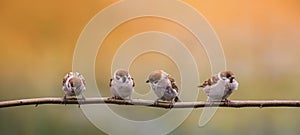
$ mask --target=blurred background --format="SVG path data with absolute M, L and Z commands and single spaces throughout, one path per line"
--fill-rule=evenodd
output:
M 230 0 L 226 1 L 212 0 L 199 1 L 191 0 L 183 1 L 193 7 L 205 16 L 218 35 L 223 47 L 227 63 L 227 68 L 235 73 L 240 84 L 239 90 L 230 97 L 233 100 L 274 100 L 278 99 L 294 100 L 299 99 L 300 92 L 298 87 L 300 71 L 300 4 L 299 0 L 275 1 L 270 0 L 260 1 L 246 1 Z M 65 1 L 51 0 L 44 1 L 32 0 L 20 1 L 0 0 L 0 72 L 1 76 L 0 85 L 0 101 L 8 100 L 39 97 L 62 97 L 61 82 L 64 75 L 72 69 L 72 59 L 77 40 L 85 25 L 100 11 L 116 1 L 110 0 L 90 0 L 86 2 L 66 0 Z M 175 130 L 171 134 L 249 134 L 299 134 L 300 114 L 299 108 L 220 108 L 209 124 L 202 128 L 197 127 L 199 117 L 203 109 L 195 109 L 187 119 Z M 62 134 L 66 135 L 89 134 L 105 134 L 92 125 L 76 105 L 41 105 L 37 107 L 31 106 L 25 106 L 0 109 L 0 134 Z M 162 31 L 175 36 L 183 42 L 190 49 L 197 43 L 192 35 L 183 27 L 173 22 L 164 19 L 152 17 L 146 17 L 131 20 L 120 25 L 109 34 L 99 50 L 96 63 L 96 77 L 98 86 L 104 96 L 111 96 L 108 87 L 108 82 L 111 75 L 110 66 L 113 55 L 121 44 L 133 35 L 150 30 Z M 149 71 L 159 68 L 167 70 L 176 78 L 181 78 L 174 62 L 165 56 L 158 53 L 147 53 L 137 58 L 132 64 L 130 71 L 135 78 L 137 83 L 136 92 L 141 94 L 149 92 L 149 87 L 144 83 Z M 195 49 L 200 53 L 194 53 L 197 58 L 200 80 L 202 81 L 211 75 L 210 66 L 204 50 L 200 47 Z M 154 110 L 151 118 L 162 114 L 167 110 L 143 108 L 149 110 Z M 198 100 L 206 100 L 204 93 L 201 89 Z M 115 111 L 121 111 L 120 106 L 111 106 Z M 151 65 L 153 58 L 157 58 L 156 65 Z M 177 79 L 178 84 L 181 85 L 181 80 Z M 144 119 L 142 116 L 135 119 Z

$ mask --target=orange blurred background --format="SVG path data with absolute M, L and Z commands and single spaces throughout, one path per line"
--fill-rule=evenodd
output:
M 298 87 L 300 72 L 300 38 L 300 4 L 299 0 L 275 1 L 270 0 L 260 1 L 247 1 L 229 0 L 225 1 L 213 0 L 198 1 L 192 0 L 185 0 L 185 2 L 204 15 L 218 35 L 223 47 L 228 69 L 234 71 L 240 83 L 239 90 L 231 96 L 231 100 L 266 100 L 287 99 L 292 100 L 299 99 L 300 92 Z M 61 85 L 62 77 L 72 69 L 72 59 L 77 40 L 82 30 L 93 17 L 104 8 L 115 2 L 111 0 L 90 0 L 86 2 L 66 0 L 41 1 L 35 0 L 18 1 L 0 0 L 0 60 L 1 64 L 0 69 L 1 76 L 0 83 L 0 101 L 6 100 L 39 97 L 62 97 Z M 185 122 L 171 134 L 300 134 L 298 126 L 300 121 L 298 108 L 244 108 L 238 109 L 220 108 L 211 121 L 205 128 L 198 128 L 197 123 L 202 109 L 195 109 Z M 65 106 L 55 105 L 42 105 L 36 108 L 32 106 L 26 106 L 11 108 L 1 108 L 0 113 L 0 134 L 105 134 L 92 125 L 77 106 L 69 105 Z M 104 58 L 113 55 L 119 45 L 134 34 L 151 30 L 164 31 L 193 45 L 192 37 L 183 27 L 168 20 L 148 17 L 131 20 L 114 29 L 107 38 L 98 54 L 96 64 L 96 77 L 99 88 L 103 90 L 105 96 L 110 96 L 107 83 L 111 75 L 109 68 L 111 61 Z M 199 56 L 195 59 L 203 65 L 198 65 L 201 82 L 212 74 L 204 51 L 200 49 Z M 136 60 L 132 68 L 134 76 L 144 77 L 145 75 L 138 71 L 133 71 L 139 67 L 153 68 L 148 65 L 142 65 L 143 60 L 151 61 L 148 55 Z M 179 79 L 177 68 L 173 68 L 173 62 L 160 56 L 155 56 L 161 60 L 157 63 L 163 64 Z M 137 86 L 136 91 L 144 94 L 146 86 Z M 204 92 L 200 90 L 199 100 L 205 100 Z M 139 85 L 146 80 L 136 80 Z

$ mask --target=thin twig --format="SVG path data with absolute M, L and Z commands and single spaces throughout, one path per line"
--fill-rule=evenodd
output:
M 170 106 L 169 102 L 158 102 L 160 103 L 153 105 L 154 101 L 150 100 L 134 99 L 130 102 L 127 100 L 120 100 L 112 99 L 107 97 L 97 98 L 85 98 L 85 100 L 79 99 L 77 100 L 73 98 L 74 99 L 69 99 L 65 102 L 64 103 L 63 98 L 52 98 L 48 97 L 50 98 L 39 98 L 23 99 L 17 100 L 1 101 L 0 104 L 0 108 L 19 106 L 29 105 L 33 105 L 37 106 L 43 104 L 62 104 L 60 105 L 69 104 L 78 104 L 82 105 L 89 104 L 113 104 L 124 105 L 143 106 L 156 107 L 165 108 L 169 108 Z M 249 100 L 247 101 L 231 101 L 227 103 L 228 102 L 207 102 L 203 101 L 191 102 L 178 102 L 174 104 L 173 108 L 199 108 L 211 106 L 214 107 L 218 106 L 221 107 L 232 107 L 236 108 L 245 107 L 258 107 L 262 108 L 263 107 L 300 107 L 300 100 L 261 100 L 259 101 Z

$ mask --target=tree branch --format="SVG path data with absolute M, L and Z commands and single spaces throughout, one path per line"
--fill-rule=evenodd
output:
M 155 107 L 166 108 L 170 108 L 170 103 L 168 102 L 159 102 L 158 104 L 154 105 L 154 101 L 150 100 L 134 99 L 130 102 L 126 100 L 120 100 L 112 99 L 107 97 L 103 97 L 101 98 L 86 98 L 85 100 L 81 99 L 76 100 L 76 98 L 70 98 L 65 102 L 64 103 L 63 98 L 40 98 L 22 99 L 18 100 L 2 101 L 0 103 L 0 108 L 19 106 L 30 105 L 52 104 L 81 104 L 79 105 L 88 104 L 112 104 L 125 105 L 144 106 Z M 300 107 L 300 100 L 263 100 L 259 101 L 250 100 L 246 101 L 241 101 L 219 102 L 207 102 L 203 101 L 191 102 L 178 102 L 174 104 L 173 108 L 200 108 L 208 106 L 218 107 L 232 107 L 236 108 L 245 107 L 261 107 L 259 108 L 266 107 Z

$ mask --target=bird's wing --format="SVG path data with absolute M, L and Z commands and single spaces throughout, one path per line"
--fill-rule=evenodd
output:
M 213 75 L 212 77 L 206 80 L 201 84 L 203 85 L 198 86 L 203 88 L 207 86 L 212 86 L 216 84 L 217 84 L 218 80 L 219 80 L 217 75 Z
M 112 85 L 112 83 L 113 79 L 110 79 L 109 86 L 110 88 Z
M 210 79 L 206 80 L 198 87 L 204 88 L 208 85 L 210 85 Z
M 133 82 L 133 85 L 131 86 L 135 87 L 135 83 L 133 78 L 131 78 Z
M 65 77 L 63 79 L 62 85 L 64 86 L 64 85 L 69 77 L 69 74 L 65 75 Z
M 86 81 L 84 77 L 83 78 L 83 74 L 82 76 L 79 72 L 78 75 L 78 76 L 82 81 L 85 87 L 86 83 Z
M 167 78 L 170 80 L 172 88 L 176 90 L 177 93 L 179 93 L 179 90 L 176 84 L 175 79 L 170 76 Z

